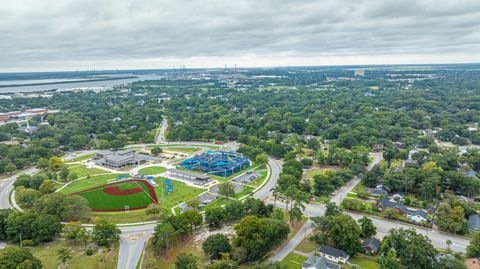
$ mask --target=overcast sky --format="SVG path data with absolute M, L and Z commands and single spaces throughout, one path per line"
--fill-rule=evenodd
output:
M 425 63 L 480 62 L 480 0 L 315 0 L 247 0 L 212 1 L 180 0 L 12 0 L 2 0 L 0 4 L 0 71 L 74 70 L 101 69 L 169 68 L 180 65 L 188 67 L 221 67 L 225 64 L 232 66 L 236 63 L 239 67 L 293 65 L 385 64 L 398 63 Z

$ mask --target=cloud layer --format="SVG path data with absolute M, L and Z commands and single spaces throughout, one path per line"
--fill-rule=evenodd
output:
M 162 1 L 146 0 L 18 0 L 0 5 L 0 70 L 47 70 L 105 68 L 163 68 L 181 64 L 193 67 L 210 67 L 236 63 L 240 66 L 394 63 L 450 62 L 469 62 L 480 61 L 480 0 L 369 0 L 295 0 L 245 0 L 230 1 L 206 0 L 166 0 Z

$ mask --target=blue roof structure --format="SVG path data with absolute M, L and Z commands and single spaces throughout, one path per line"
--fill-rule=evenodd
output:
M 216 175 L 219 176 L 227 177 L 244 169 L 250 166 L 250 162 L 247 158 L 240 154 L 232 151 L 216 151 L 210 150 L 203 153 L 190 158 L 185 160 L 180 163 L 180 166 L 189 170 L 194 170 Z

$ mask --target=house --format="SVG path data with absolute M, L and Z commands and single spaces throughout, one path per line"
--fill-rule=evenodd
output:
M 339 264 L 334 263 L 321 256 L 310 256 L 306 261 L 302 263 L 302 269 L 339 269 L 341 268 Z
M 377 205 L 377 209 L 382 212 L 386 209 L 390 208 L 395 209 L 402 215 L 406 215 L 409 220 L 416 223 L 422 223 L 427 221 L 428 219 L 428 214 L 426 211 L 422 210 L 413 210 L 406 207 L 402 202 L 398 202 L 394 200 L 387 196 L 384 197 L 378 201 Z
M 470 232 L 475 231 L 480 231 L 480 214 L 474 214 L 469 217 L 468 224 L 468 228 Z
M 404 143 L 398 142 L 394 142 L 393 144 L 393 148 L 394 147 L 398 149 L 404 149 L 406 148 L 406 144 Z
M 397 192 L 395 193 L 390 197 L 396 201 L 403 201 L 405 198 L 405 194 L 402 192 Z
M 375 150 L 381 150 L 385 149 L 385 148 L 384 144 L 374 144 L 373 146 L 372 144 L 372 149 Z
M 330 261 L 337 263 L 345 263 L 348 261 L 349 257 L 348 253 L 345 252 L 345 251 L 324 245 L 320 247 L 319 252 L 320 255 Z
M 366 239 L 365 239 L 362 244 L 362 247 L 367 254 L 374 255 L 378 252 L 379 249 L 381 244 L 380 240 L 374 237 L 370 237 Z
M 381 183 L 379 186 L 378 184 L 375 188 L 371 188 L 367 189 L 367 193 L 371 196 L 378 197 L 383 196 L 387 196 L 390 190 L 389 188 L 384 186 Z
M 411 159 L 407 159 L 405 162 L 405 167 L 408 168 L 419 168 L 420 166 L 418 161 L 416 160 Z

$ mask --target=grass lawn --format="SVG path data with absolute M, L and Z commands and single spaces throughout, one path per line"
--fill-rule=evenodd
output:
M 194 197 L 205 191 L 204 189 L 191 186 L 179 181 L 171 180 L 173 186 L 173 190 L 168 194 L 164 194 L 164 204 L 166 209 L 169 209 L 176 205 L 185 201 L 189 200 Z M 161 185 L 164 179 L 162 178 L 158 178 L 154 181 L 159 185 L 155 186 L 155 191 L 160 205 L 163 206 L 162 197 L 162 189 Z
M 147 206 L 153 202 L 149 194 L 149 191 L 146 185 L 142 182 L 124 182 L 115 185 L 121 190 L 126 190 L 135 189 L 140 186 L 144 191 L 126 195 L 111 195 L 104 192 L 104 188 L 95 189 L 87 192 L 77 194 L 87 199 L 89 207 L 95 210 L 123 210 L 127 206 L 132 209 Z
M 196 152 L 200 150 L 201 150 L 201 148 L 189 147 L 179 147 L 177 148 L 162 148 L 163 150 L 175 152 L 186 153 L 188 154 Z
M 159 166 L 151 166 L 153 167 L 148 167 L 140 169 L 138 172 L 145 175 L 154 175 L 164 173 L 167 169 L 165 167 Z
M 260 177 L 249 183 L 247 184 L 249 185 L 257 187 L 260 186 L 265 179 L 268 173 L 266 172 L 268 171 L 264 171 L 260 172 Z
M 198 259 L 198 264 L 201 265 L 205 263 L 206 259 L 203 254 L 201 246 L 195 246 L 193 240 L 188 238 L 183 241 L 178 241 L 178 243 L 168 251 L 167 255 L 162 254 L 157 256 L 157 255 L 151 247 L 152 246 L 147 245 L 142 266 L 142 269 L 156 268 L 169 269 L 174 269 L 175 267 L 176 256 L 182 253 L 187 253 L 195 255 Z M 203 266 L 199 268 L 204 268 Z
M 152 221 L 159 217 L 157 216 L 156 218 L 152 216 L 145 213 L 145 209 L 140 209 L 127 212 L 93 212 L 92 215 L 91 223 L 95 223 L 95 219 L 101 218 L 117 224 L 130 223 Z
M 253 192 L 254 188 L 255 187 L 247 186 L 243 185 L 244 189 L 240 192 L 235 194 L 234 197 L 236 199 L 238 199 Z
M 92 176 L 90 178 L 86 178 L 80 179 L 74 182 L 73 182 L 66 187 L 60 191 L 61 193 L 68 194 L 80 191 L 85 189 L 94 187 L 106 184 L 109 180 L 117 179 L 117 177 L 122 174 L 115 174 L 113 173 L 111 174 Z
M 300 244 L 294 249 L 305 253 L 309 253 L 319 249 L 320 245 L 319 246 L 316 242 L 309 240 L 307 237 L 300 242 Z
M 108 171 L 96 168 L 87 168 L 86 166 L 82 165 L 77 165 L 69 168 L 70 172 L 70 173 L 74 173 L 76 174 L 78 178 L 85 177 L 85 176 L 99 174 L 108 173 Z
M 362 255 L 359 255 L 350 259 L 349 260 L 350 263 L 353 264 L 360 266 L 360 268 L 365 269 L 376 269 L 380 268 L 380 266 L 377 261 L 378 257 Z
M 59 268 L 60 262 L 57 257 L 57 251 L 65 246 L 71 251 L 72 259 L 68 261 L 66 268 L 71 269 L 96 268 L 97 269 L 113 269 L 117 268 L 117 264 L 118 246 L 113 246 L 109 252 L 107 249 L 101 249 L 93 255 L 89 256 L 85 255 L 85 248 L 78 246 L 72 246 L 67 242 L 63 240 L 56 240 L 52 242 L 41 244 L 35 247 L 29 247 L 33 255 L 41 260 L 44 269 L 55 269 Z
M 96 154 L 94 153 L 90 153 L 92 154 L 88 154 L 74 158 L 71 159 L 66 162 L 79 162 L 90 159 L 91 158 Z
M 302 268 L 301 264 L 309 258 L 295 253 L 289 253 L 281 262 L 281 264 L 288 266 L 289 269 L 300 269 Z

